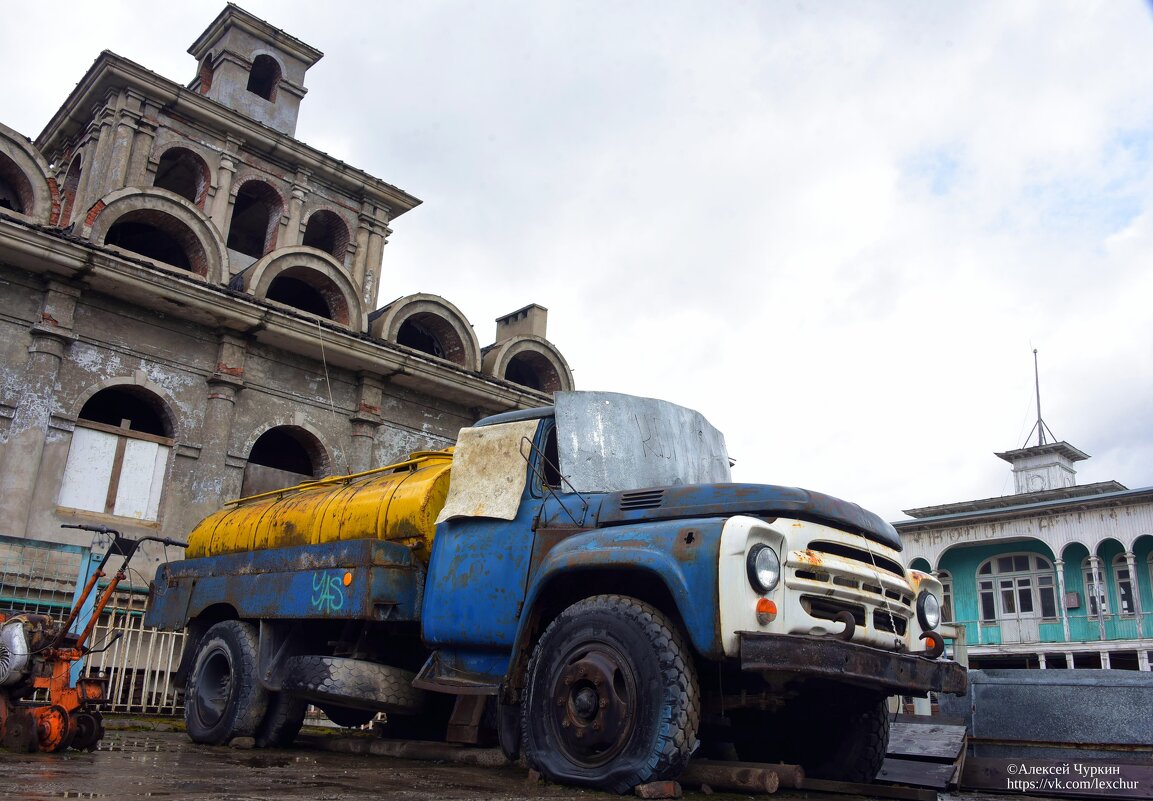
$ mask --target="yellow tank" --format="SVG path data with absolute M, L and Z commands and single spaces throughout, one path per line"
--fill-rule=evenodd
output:
M 427 562 L 435 531 L 435 519 L 443 507 L 448 491 L 453 448 L 442 451 L 413 453 L 407 461 L 363 473 L 325 479 L 230 502 L 223 509 L 205 518 L 189 535 L 186 558 L 359 539 L 384 539 L 408 545 L 420 560 Z

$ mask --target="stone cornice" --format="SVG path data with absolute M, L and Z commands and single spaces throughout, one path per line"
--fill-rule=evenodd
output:
M 103 51 L 35 140 L 36 147 L 47 156 L 84 132 L 92 120 L 93 110 L 104 105 L 109 94 L 125 88 L 137 91 L 167 111 L 185 116 L 217 132 L 221 138 L 230 137 L 243 141 L 243 148 L 273 160 L 290 164 L 296 169 L 305 169 L 353 197 L 366 199 L 389 209 L 389 218 L 394 218 L 419 205 L 421 201 L 408 193 L 280 132 L 259 123 L 212 100 L 109 51 Z
M 37 226 L 0 215 L 0 257 L 4 262 L 34 274 L 58 278 L 162 314 L 235 335 L 348 370 L 380 376 L 390 383 L 488 412 L 537 407 L 551 403 L 551 396 L 446 362 L 360 332 L 354 332 L 327 321 L 211 283 L 176 268 L 168 269 Z

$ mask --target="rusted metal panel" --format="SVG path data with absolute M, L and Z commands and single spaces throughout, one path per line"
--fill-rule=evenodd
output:
M 241 617 L 281 619 L 310 619 L 419 620 L 424 570 L 406 547 L 385 541 L 365 540 L 207 557 L 173 563 L 159 568 L 145 623 L 164 629 L 178 629 L 209 605 L 222 603 L 231 605 Z
M 842 683 L 871 688 L 891 694 L 924 695 L 931 691 L 961 695 L 967 689 L 966 669 L 952 662 L 932 661 L 916 656 L 889 652 L 828 637 L 823 638 L 787 635 L 740 632 L 740 656 L 742 669 L 746 671 L 795 673 L 802 676 L 829 678 Z
M 561 473 L 580 492 L 599 492 L 625 491 L 643 488 L 731 481 L 728 455 L 723 434 L 715 428 L 698 412 L 663 401 L 606 392 L 561 392 L 556 395 L 556 420 L 559 433 L 558 448 Z
M 516 517 L 527 478 L 529 448 L 522 443 L 532 440 L 540 423 L 536 420 L 528 420 L 461 430 L 454 455 L 456 468 L 445 505 L 436 521 L 440 523 L 458 517 L 483 517 L 510 520 Z

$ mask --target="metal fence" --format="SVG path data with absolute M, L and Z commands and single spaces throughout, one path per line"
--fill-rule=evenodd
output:
M 84 675 L 108 679 L 108 702 L 104 709 L 122 713 L 175 714 L 181 710 L 170 678 L 177 665 L 183 644 L 184 632 L 163 632 L 143 626 L 143 617 L 147 601 L 146 578 L 133 575 L 130 581 L 122 582 L 97 622 L 89 643 L 92 651 L 81 666 Z M 88 578 L 99 562 L 105 544 L 96 537 L 92 546 L 79 546 L 4 536 L 0 536 L 0 609 L 43 614 L 63 622 Z M 102 592 L 106 585 L 102 580 L 97 589 Z M 73 626 L 78 631 L 83 622 Z

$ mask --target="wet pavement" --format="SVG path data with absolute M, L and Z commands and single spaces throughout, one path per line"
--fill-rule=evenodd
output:
M 20 754 L 0 751 L 0 798 L 42 801 L 53 799 L 105 799 L 112 801 L 151 799 L 231 801 L 365 799 L 417 801 L 437 799 L 462 799 L 584 801 L 615 798 L 604 794 L 527 782 L 525 771 L 516 767 L 490 768 L 328 752 L 305 747 L 280 750 L 248 750 L 194 745 L 183 733 L 110 731 L 94 753 Z
M 109 731 L 94 753 L 22 754 L 0 751 L 0 800 L 45 801 L 60 799 L 105 799 L 109 801 L 140 801 L 144 799 L 211 801 L 334 801 L 338 799 L 371 799 L 385 801 L 438 801 L 442 799 L 482 799 L 486 801 L 523 801 L 542 799 L 553 801 L 606 801 L 623 797 L 528 780 L 526 769 L 514 766 L 494 767 L 329 751 L 304 743 L 290 749 L 257 750 L 195 745 L 181 731 Z M 811 798 L 850 801 L 861 796 L 784 791 L 776 795 L 755 797 L 797 801 Z M 685 791 L 684 798 L 690 801 L 745 799 L 752 795 Z M 941 795 L 941 801 L 961 801 L 974 797 L 967 794 Z

